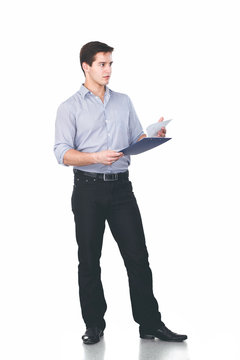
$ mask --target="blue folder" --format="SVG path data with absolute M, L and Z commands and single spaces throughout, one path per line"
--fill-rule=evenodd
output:
M 124 153 L 124 155 L 136 155 L 149 150 L 162 144 L 170 140 L 172 138 L 158 137 L 146 137 L 132 145 L 119 151 Z

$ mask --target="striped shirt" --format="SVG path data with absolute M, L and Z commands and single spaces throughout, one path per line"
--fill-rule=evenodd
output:
M 127 95 L 110 90 L 106 85 L 103 103 L 98 96 L 95 95 L 83 85 L 78 91 L 58 107 L 55 126 L 55 139 L 54 152 L 59 164 L 63 164 L 63 158 L 66 151 L 73 149 L 83 152 L 97 152 L 109 149 L 119 151 L 128 146 L 136 142 L 140 136 L 144 134 L 143 130 L 130 98 Z M 98 164 L 94 164 L 83 166 L 74 166 L 75 169 L 100 173 L 114 173 L 123 172 L 127 170 L 130 163 L 130 156 L 123 156 L 111 165 Z

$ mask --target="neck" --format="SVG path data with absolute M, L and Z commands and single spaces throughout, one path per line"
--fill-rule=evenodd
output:
M 100 85 L 96 83 L 91 82 L 86 79 L 84 84 L 83 85 L 95 95 L 99 96 L 100 98 L 103 97 L 104 97 L 105 90 L 105 86 L 104 85 Z

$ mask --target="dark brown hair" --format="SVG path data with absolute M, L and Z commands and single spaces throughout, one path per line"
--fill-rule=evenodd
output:
M 95 55 L 100 52 L 104 52 L 104 53 L 108 52 L 112 52 L 114 49 L 114 48 L 107 45 L 107 44 L 96 41 L 92 41 L 83 45 L 80 51 L 80 61 L 81 67 L 85 76 L 85 73 L 82 66 L 82 63 L 85 62 L 89 65 L 92 66 L 92 64 L 95 60 Z

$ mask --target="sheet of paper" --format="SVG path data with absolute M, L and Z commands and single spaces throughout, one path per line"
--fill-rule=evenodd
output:
M 168 119 L 170 120 L 165 120 L 161 122 L 154 123 L 150 125 L 146 128 L 147 134 L 150 138 L 151 137 L 157 136 L 158 131 L 160 131 L 162 127 L 166 127 L 172 119 Z

